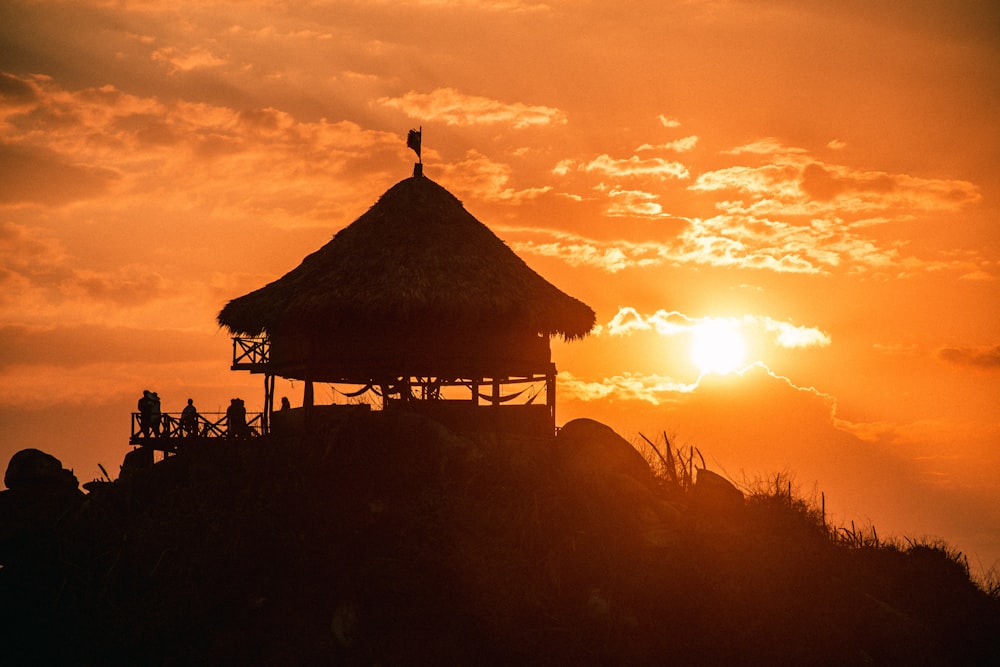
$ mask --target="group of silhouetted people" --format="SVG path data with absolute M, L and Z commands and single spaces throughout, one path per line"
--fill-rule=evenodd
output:
M 169 436 L 169 422 L 164 426 L 164 418 L 161 412 L 160 399 L 156 392 L 145 390 L 138 402 L 138 410 L 140 433 L 142 438 Z M 234 397 L 226 411 L 226 438 L 247 438 L 252 435 L 250 427 L 247 422 L 247 413 L 244 401 Z M 187 398 L 187 406 L 181 412 L 179 423 L 179 434 L 186 437 L 199 435 L 199 413 L 191 398 Z M 287 407 L 287 399 L 283 400 L 283 409 Z M 206 435 L 210 426 L 206 424 Z
M 160 437 L 167 434 L 167 432 L 160 433 L 164 422 L 161 410 L 160 399 L 157 393 L 144 389 L 143 395 L 139 400 L 137 405 L 139 417 L 140 435 L 145 438 L 152 437 Z M 180 433 L 185 436 L 193 436 L 198 434 L 198 411 L 193 403 L 193 399 L 188 398 L 186 407 L 182 410 L 180 420 Z M 166 430 L 169 431 L 169 423 Z

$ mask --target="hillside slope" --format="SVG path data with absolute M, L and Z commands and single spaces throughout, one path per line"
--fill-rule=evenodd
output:
M 709 473 L 691 489 L 656 477 L 636 450 L 606 427 L 586 419 L 571 422 L 553 439 L 457 435 L 416 415 L 357 412 L 310 435 L 203 446 L 81 494 L 9 479 L 0 501 L 0 662 L 11 664 L 156 665 L 375 665 L 470 664 L 525 665 L 971 665 L 1000 664 L 1000 603 L 974 585 L 946 548 L 850 545 L 833 539 L 819 517 L 802 503 L 764 494 L 744 499 Z

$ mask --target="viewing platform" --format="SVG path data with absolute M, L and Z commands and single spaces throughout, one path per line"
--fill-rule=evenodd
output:
M 245 425 L 231 429 L 226 414 L 222 412 L 198 413 L 196 420 L 189 425 L 182 424 L 180 413 L 161 413 L 158 434 L 152 427 L 147 435 L 143 435 L 139 412 L 133 412 L 131 416 L 131 433 L 129 443 L 135 446 L 149 447 L 154 450 L 169 453 L 176 453 L 181 446 L 207 441 L 216 441 L 220 439 L 246 439 L 259 437 L 265 432 L 263 412 L 247 413 Z

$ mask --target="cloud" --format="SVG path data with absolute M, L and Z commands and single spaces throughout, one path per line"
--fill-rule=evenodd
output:
M 678 152 L 687 152 L 693 150 L 697 145 L 699 138 L 694 135 L 657 145 L 645 144 L 638 147 L 635 151 L 660 150 L 664 150 Z
M 615 159 L 606 154 L 602 154 L 588 162 L 578 165 L 578 169 L 587 173 L 596 173 L 616 178 L 649 177 L 660 179 L 689 179 L 688 169 L 681 163 L 657 157 L 643 159 L 637 156 L 621 159 Z
M 48 206 L 60 206 L 77 201 L 99 197 L 107 193 L 119 178 L 119 174 L 112 170 L 100 167 L 76 164 L 49 150 L 40 147 L 0 144 L 0 172 L 3 176 L 0 180 L 0 204 L 38 204 Z
M 627 402 L 636 401 L 656 406 L 676 401 L 678 395 L 693 392 L 697 387 L 697 383 L 685 383 L 666 375 L 625 373 L 603 378 L 598 381 L 584 381 L 567 372 L 563 371 L 558 374 L 557 380 L 559 394 L 568 399 L 588 402 L 593 401 Z
M 65 91 L 50 80 L 39 77 L 16 79 L 35 92 L 15 102 L 0 98 L 0 122 L 18 137 L 18 144 L 0 146 L 0 165 L 6 178 L 0 180 L 0 205 L 32 203 L 54 206 L 89 200 L 114 192 L 115 201 L 103 200 L 113 210 L 142 205 L 155 196 L 160 206 L 189 210 L 200 205 L 234 218 L 262 218 L 279 225 L 286 220 L 329 219 L 330 213 L 353 201 L 360 208 L 378 193 L 375 185 L 367 192 L 343 174 L 379 171 L 385 163 L 398 160 L 406 148 L 397 134 L 366 130 L 351 122 L 301 121 L 289 113 L 269 107 L 236 109 L 215 104 L 172 101 L 126 94 L 112 86 Z M 268 179 L 260 178 L 261 165 L 267 165 Z
M 658 195 L 639 190 L 624 190 L 613 188 L 609 190 L 609 195 L 612 199 L 605 212 L 610 217 L 657 217 L 663 214 L 662 206 L 657 201 Z
M 520 239 L 511 241 L 511 246 L 519 252 L 559 258 L 571 266 L 591 266 L 614 272 L 632 268 L 659 266 L 667 264 L 729 267 L 794 274 L 823 274 L 841 266 L 912 272 L 951 267 L 964 268 L 968 262 L 935 262 L 902 257 L 897 247 L 882 248 L 872 240 L 859 237 L 846 228 L 818 220 L 811 224 L 801 225 L 734 214 L 720 215 L 705 219 L 685 219 L 665 214 L 649 193 L 610 189 L 612 200 L 604 213 L 614 217 L 649 217 L 678 223 L 678 231 L 672 239 L 639 241 L 620 239 L 602 240 L 556 230 L 507 227 L 511 231 L 547 237 L 552 240 Z
M 21 105 L 29 105 L 37 100 L 37 88 L 29 82 L 30 81 L 5 72 L 0 72 L 0 106 L 7 107 L 15 107 Z
M 804 149 L 786 146 L 776 139 L 764 138 L 721 153 L 744 162 L 703 172 L 686 187 L 689 192 L 710 197 L 718 215 L 686 218 L 674 237 L 649 242 L 613 243 L 622 261 L 614 263 L 615 271 L 632 266 L 670 263 L 740 268 L 785 273 L 817 274 L 869 272 L 896 278 L 932 270 L 955 269 L 970 277 L 989 278 L 977 257 L 958 258 L 955 254 L 924 258 L 904 255 L 905 239 L 882 239 L 868 230 L 894 223 L 909 224 L 928 215 L 955 212 L 982 199 L 977 186 L 969 182 L 854 169 L 846 166 L 821 162 Z M 661 200 L 666 183 L 691 178 L 686 166 L 665 157 L 648 155 L 653 149 L 693 149 L 697 138 L 693 136 L 658 146 L 643 144 L 632 157 L 614 158 L 606 153 L 584 162 L 568 158 L 558 161 L 552 171 L 563 178 L 572 173 L 599 176 L 602 180 L 592 188 L 609 199 L 603 213 L 608 217 L 667 218 Z M 536 248 L 548 255 L 560 254 L 560 247 L 548 244 Z M 589 256 L 603 256 L 599 243 L 595 249 Z
M 730 191 L 750 196 L 750 202 L 740 201 L 742 210 L 763 214 L 807 216 L 837 216 L 843 218 L 880 211 L 894 213 L 893 219 L 919 212 L 952 211 L 981 200 L 981 194 L 974 184 L 963 180 L 923 178 L 905 174 L 860 170 L 841 165 L 823 163 L 813 158 L 803 149 L 784 146 L 771 138 L 731 150 L 727 154 L 756 156 L 767 159 L 763 164 L 730 166 L 700 174 L 688 188 L 694 191 L 709 192 Z
M 786 156 L 807 154 L 807 150 L 800 148 L 787 146 L 777 138 L 771 137 L 767 137 L 723 151 L 723 154 L 735 155 L 748 154 L 767 155 Z
M 635 330 L 646 331 L 652 328 L 650 323 L 632 307 L 622 307 L 611 319 L 603 330 L 608 332 L 611 335 L 625 335 L 630 333 Z
M 4 288 L 0 300 L 0 304 L 8 305 L 15 299 L 30 299 L 33 292 L 43 294 L 43 301 L 50 304 L 72 300 L 94 301 L 127 306 L 133 306 L 154 300 L 165 292 L 164 280 L 158 273 L 133 264 L 125 265 L 108 272 L 102 272 L 74 267 L 72 258 L 68 255 L 60 242 L 22 225 L 8 222 L 0 224 L 0 285 Z
M 470 196 L 487 201 L 501 201 L 511 203 L 516 203 L 536 198 L 552 190 L 549 186 L 517 190 L 509 185 L 512 175 L 512 168 L 507 164 L 496 162 L 475 150 L 468 150 L 463 160 L 453 163 L 446 163 L 436 166 L 440 174 L 439 180 L 450 190 L 465 196 Z
M 720 318 L 710 316 L 694 317 L 675 311 L 658 310 L 648 315 L 641 314 L 632 306 L 621 307 L 602 330 L 609 335 L 618 336 L 630 335 L 635 332 L 650 331 L 662 336 L 670 336 L 686 334 L 713 322 L 724 320 L 728 326 L 733 328 L 745 335 L 764 335 L 779 347 L 790 349 L 812 347 L 828 347 L 832 342 L 831 336 L 818 328 L 804 326 L 766 316 L 749 314 L 741 317 Z
M 767 332 L 777 333 L 776 343 L 784 348 L 825 347 L 831 345 L 832 339 L 830 335 L 816 328 L 795 325 L 791 323 L 775 320 L 769 317 L 759 318 L 750 317 L 753 322 L 762 323 Z
M 171 74 L 178 72 L 186 72 L 198 69 L 218 67 L 226 64 L 226 60 L 217 56 L 205 48 L 195 46 L 184 52 L 170 46 L 152 51 L 151 58 L 155 61 L 167 63 Z
M 803 149 L 785 146 L 770 137 L 725 152 L 755 163 L 734 165 L 701 173 L 687 189 L 716 196 L 715 207 L 721 214 L 707 219 L 697 219 L 681 234 L 681 249 L 691 262 L 767 269 L 781 272 L 828 273 L 836 269 L 874 271 L 897 275 L 948 267 L 970 272 L 970 261 L 923 259 L 901 254 L 902 241 L 877 239 L 863 230 L 893 222 L 907 223 L 931 214 L 955 211 L 982 200 L 978 188 L 970 182 L 951 179 L 923 178 L 905 174 L 861 170 L 817 160 Z
M 635 264 L 620 248 L 612 247 L 600 247 L 596 244 L 586 243 L 570 243 L 562 242 L 540 243 L 532 241 L 512 241 L 508 243 L 517 254 L 533 254 L 539 256 L 557 258 L 574 267 L 584 266 L 597 268 L 611 273 L 615 273 Z
M 0 326 L 0 370 L 14 366 L 42 366 L 64 368 L 73 368 L 110 363 L 147 363 L 167 364 L 211 360 L 216 355 L 211 334 L 170 330 L 155 330 L 97 325 L 75 325 L 55 327 L 32 327 L 20 325 Z
M 489 98 L 464 94 L 453 88 L 440 88 L 428 93 L 409 92 L 399 97 L 381 97 L 375 102 L 379 105 L 400 110 L 408 116 L 428 122 L 439 121 L 451 126 L 465 126 L 503 124 L 519 129 L 530 127 L 566 123 L 566 116 L 561 110 L 552 107 L 528 105 L 521 103 L 507 103 Z
M 908 208 L 927 211 L 954 210 L 980 200 L 981 196 L 976 186 L 970 182 L 951 179 L 926 179 L 903 174 L 854 170 L 838 165 L 825 165 L 812 161 L 802 169 L 799 182 L 804 195 L 818 202 L 835 201 L 840 210 L 863 211 Z
M 636 243 L 623 240 L 602 241 L 570 232 L 537 227 L 528 227 L 508 225 L 500 225 L 495 228 L 509 235 L 508 243 L 515 252 L 559 259 L 571 266 L 585 266 L 615 273 L 627 269 L 660 263 L 659 253 L 661 246 L 657 243 Z M 533 236 L 542 237 L 543 241 L 529 238 Z
M 937 351 L 938 358 L 949 363 L 988 370 L 1000 370 L 1000 345 L 990 347 L 946 347 Z

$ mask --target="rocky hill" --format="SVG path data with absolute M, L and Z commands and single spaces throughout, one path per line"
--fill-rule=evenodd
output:
M 343 419 L 309 433 L 200 446 L 81 492 L 74 477 L 53 458 L 31 449 L 14 456 L 0 500 L 0 663 L 15 665 L 975 665 L 1000 664 L 1000 597 L 973 582 L 959 555 L 938 544 L 879 544 L 826 526 L 816 509 L 779 491 L 743 494 L 717 475 L 676 464 L 653 471 L 637 450 L 605 426 L 587 419 L 568 423 L 555 438 L 456 434 L 413 414 L 346 412 Z

